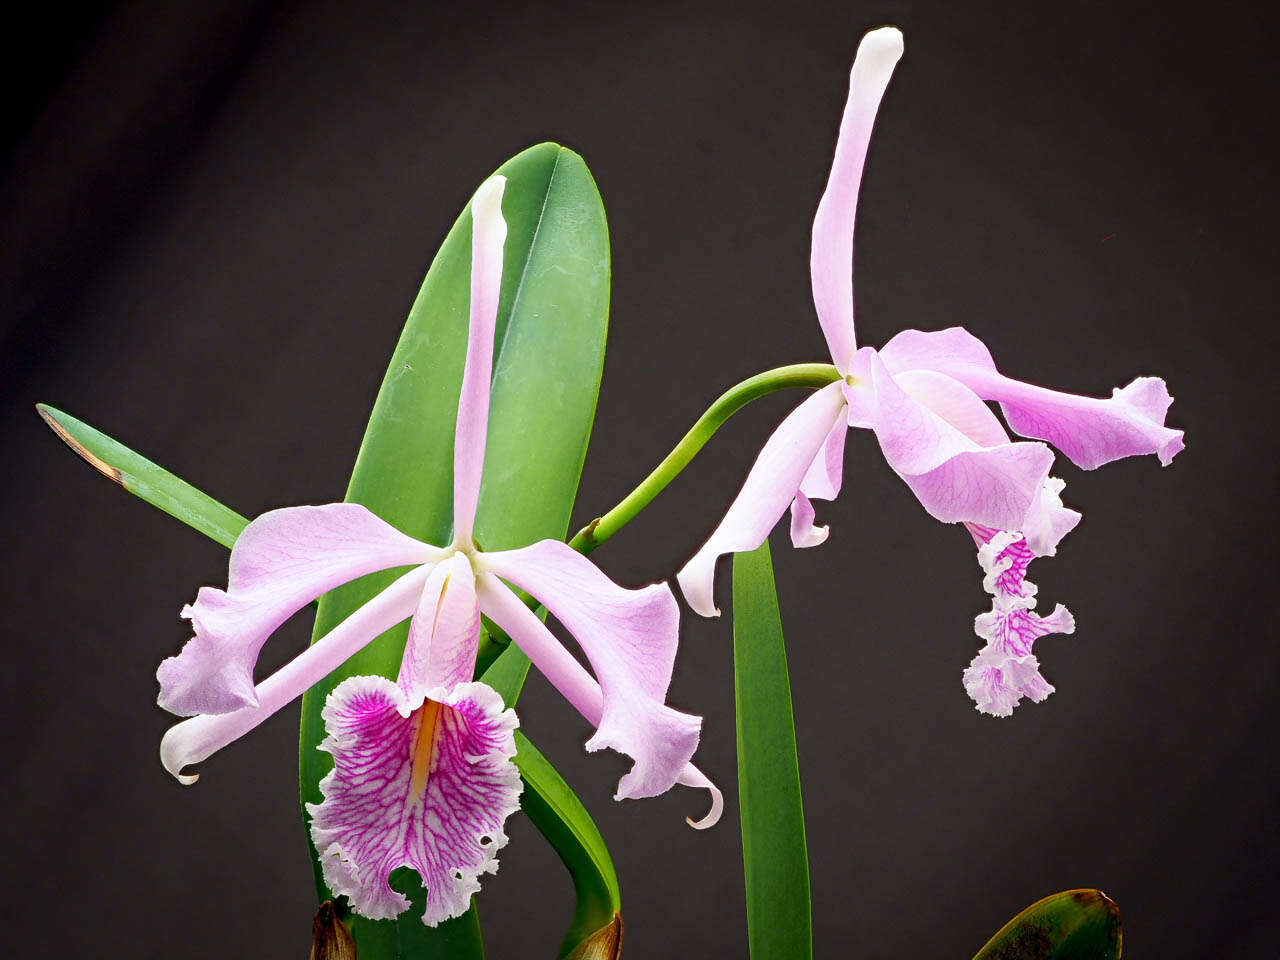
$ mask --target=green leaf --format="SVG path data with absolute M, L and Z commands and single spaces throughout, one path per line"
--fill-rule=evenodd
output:
M 739 796 L 750 952 L 751 960 L 801 960 L 812 956 L 812 932 L 808 859 L 792 706 L 784 642 L 768 543 L 752 552 L 733 555 L 733 628 Z
M 515 761 L 525 783 L 520 806 L 559 855 L 572 876 L 576 897 L 575 914 L 558 956 L 565 957 L 594 934 L 620 921 L 621 902 L 618 883 L 611 857 L 597 827 L 580 800 L 551 764 L 522 732 L 516 730 L 517 753 Z M 530 662 L 511 644 L 480 677 L 501 695 L 508 706 L 519 696 Z
M 98 471 L 128 491 L 225 546 L 230 548 L 248 520 L 157 465 L 80 420 L 45 404 L 36 404 L 37 411 L 54 432 L 73 450 Z
M 609 246 L 603 206 L 586 164 L 574 152 L 547 142 L 524 151 L 498 169 L 508 178 L 502 206 L 508 227 L 496 338 L 488 447 L 476 523 L 476 540 L 486 551 L 521 546 L 543 538 L 564 539 L 592 426 L 604 354 L 609 296 Z M 468 332 L 471 218 L 465 209 L 440 248 L 411 310 L 378 395 L 349 486 L 347 500 L 359 502 L 407 534 L 440 545 L 451 540 L 453 432 Z M 416 904 L 395 922 L 350 918 L 362 958 L 444 956 L 443 940 L 451 940 L 449 957 L 481 957 L 479 932 L 468 941 L 462 931 L 477 930 L 474 911 L 432 930 L 421 925 L 422 891 L 415 890 Z M 304 697 L 300 739 L 300 790 L 303 803 L 320 801 L 318 783 L 331 766 L 329 755 L 315 749 L 325 734 L 320 712 L 328 692 L 347 675 L 395 675 L 408 631 L 406 624 L 381 636 Z M 314 636 L 321 637 L 391 581 L 394 571 L 342 586 L 320 600 Z M 517 649 L 505 663 L 516 664 L 524 657 Z M 321 899 L 330 896 L 316 870 Z
M 1122 953 L 1121 917 L 1117 905 L 1098 889 L 1076 889 L 1055 894 L 1040 900 L 1017 915 L 996 934 L 976 956 L 974 960 L 1119 960 Z

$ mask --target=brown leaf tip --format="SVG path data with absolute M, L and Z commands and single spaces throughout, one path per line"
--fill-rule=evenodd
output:
M 59 438 L 78 455 L 98 471 L 112 481 L 123 485 L 123 478 L 120 470 L 105 462 L 90 451 L 76 439 L 69 432 L 55 416 L 55 411 L 43 404 L 37 404 L 36 408 L 41 417 Z
M 310 960 L 356 960 L 356 945 L 349 931 L 342 922 L 332 901 L 324 901 L 320 906 L 313 921 L 313 939 Z

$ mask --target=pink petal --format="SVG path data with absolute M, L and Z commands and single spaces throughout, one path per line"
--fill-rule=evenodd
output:
M 323 714 L 329 737 L 318 747 L 334 755 L 334 770 L 319 783 L 324 801 L 306 806 L 312 818 L 311 832 L 329 888 L 348 897 L 356 913 L 375 919 L 392 918 L 409 908 L 409 900 L 388 885 L 391 872 L 402 866 L 415 869 L 428 893 L 423 921 L 428 927 L 464 913 L 480 888 L 479 875 L 497 872 L 496 852 L 508 842 L 502 826 L 518 807 L 522 784 L 514 763 L 516 716 L 487 684 L 460 683 L 447 693 L 438 687 L 425 702 L 421 693 L 411 699 L 394 683 L 382 677 L 351 677 L 339 684 L 327 699 Z
M 851 74 L 849 95 L 843 115 L 828 184 L 818 206 L 812 231 L 811 278 L 815 307 L 836 368 L 844 375 L 855 348 L 852 272 L 854 227 L 859 188 L 875 115 L 894 68 L 903 51 L 902 34 L 895 28 L 887 27 L 869 32 L 861 40 Z
M 256 687 L 256 706 L 247 706 L 230 713 L 197 716 L 172 726 L 163 737 L 160 750 L 162 762 L 167 770 L 184 784 L 194 783 L 198 776 L 181 774 L 184 767 L 198 763 L 253 729 L 329 674 L 377 636 L 409 617 L 413 612 L 430 573 L 430 567 L 421 566 L 406 573 L 310 647 Z
M 483 469 L 489 410 L 496 319 L 501 288 L 503 252 L 507 228 L 500 209 L 506 178 L 497 174 L 485 181 L 473 197 L 471 207 L 473 227 L 469 331 L 467 352 L 457 415 L 454 454 L 454 523 L 455 545 L 470 546 Z
M 479 578 L 478 591 L 483 612 L 504 629 L 563 696 L 598 729 L 585 746 L 590 752 L 608 747 L 634 758 L 634 767 L 620 780 L 614 799 L 649 797 L 665 792 L 680 778 L 698 744 L 701 719 L 672 709 L 663 702 L 670 675 L 677 615 L 674 599 L 666 587 L 650 587 L 643 591 L 624 591 L 599 573 L 587 575 L 536 545 L 523 550 L 483 556 L 490 571 Z M 579 640 L 599 680 L 598 684 L 542 623 L 494 574 L 504 576 L 533 593 Z M 588 587 L 599 592 L 591 598 L 577 592 Z M 497 570 L 490 562 L 501 556 Z
M 838 496 L 842 481 L 844 449 L 848 428 L 844 417 L 838 416 L 821 448 L 806 472 L 791 508 L 791 540 L 796 548 L 813 547 L 825 542 L 829 534 L 828 526 L 816 527 L 813 522 L 815 517 L 811 499 L 833 500 Z
M 255 703 L 253 669 L 264 642 L 285 620 L 330 589 L 372 572 L 435 560 L 443 551 L 404 535 L 357 503 L 284 508 L 263 514 L 250 523 L 237 539 L 231 554 L 227 591 L 206 587 L 200 590 L 195 604 L 184 608 L 181 615 L 193 622 L 194 634 L 178 656 L 164 660 L 156 673 L 161 687 L 158 703 L 164 709 L 180 715 L 224 713 Z
M 841 380 L 815 392 L 787 416 L 766 442 L 750 471 L 743 487 L 712 535 L 676 575 L 689 605 L 702 616 L 719 616 L 713 597 L 715 566 L 719 557 L 727 553 L 751 550 L 759 546 L 795 498 L 812 465 L 838 421 L 843 421 L 844 400 Z
M 480 633 L 480 618 L 473 571 L 466 554 L 456 553 L 433 569 L 413 618 L 402 662 L 398 683 L 409 698 L 425 690 L 439 687 L 450 689 L 473 678 Z
M 895 374 L 910 369 L 928 369 L 945 373 L 968 386 L 985 400 L 999 401 L 1010 427 L 1018 434 L 1048 441 L 1086 470 L 1123 457 L 1155 453 L 1166 466 L 1183 447 L 1183 432 L 1163 426 L 1171 399 L 1161 378 L 1140 377 L 1125 387 L 1115 389 L 1110 399 L 1100 399 L 1062 393 L 1007 378 L 998 372 L 985 346 L 968 332 L 958 327 L 932 333 L 909 330 L 896 335 L 880 353 L 887 368 Z
M 1035 501 L 1052 465 L 1052 452 L 1042 444 L 1022 442 L 983 446 L 902 388 L 876 355 L 871 362 L 873 384 L 876 395 L 875 433 L 888 463 L 901 476 L 930 514 L 943 522 L 967 521 L 1005 529 L 1018 529 Z M 964 417 L 972 419 L 972 409 Z M 962 415 L 952 412 L 953 419 Z

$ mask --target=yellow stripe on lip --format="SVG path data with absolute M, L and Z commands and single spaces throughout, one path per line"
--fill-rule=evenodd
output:
M 418 710 L 419 722 L 411 769 L 410 796 L 411 801 L 419 801 L 424 797 L 433 759 L 436 729 L 442 704 L 427 698 Z

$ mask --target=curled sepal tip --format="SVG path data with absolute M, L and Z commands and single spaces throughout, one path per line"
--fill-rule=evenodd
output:
M 686 816 L 687 825 L 697 830 L 707 829 L 717 824 L 723 814 L 724 804 L 722 791 L 693 764 L 687 764 L 681 773 L 677 782 L 685 786 L 706 790 L 710 793 L 711 803 L 710 810 L 700 819 L 696 820 Z

